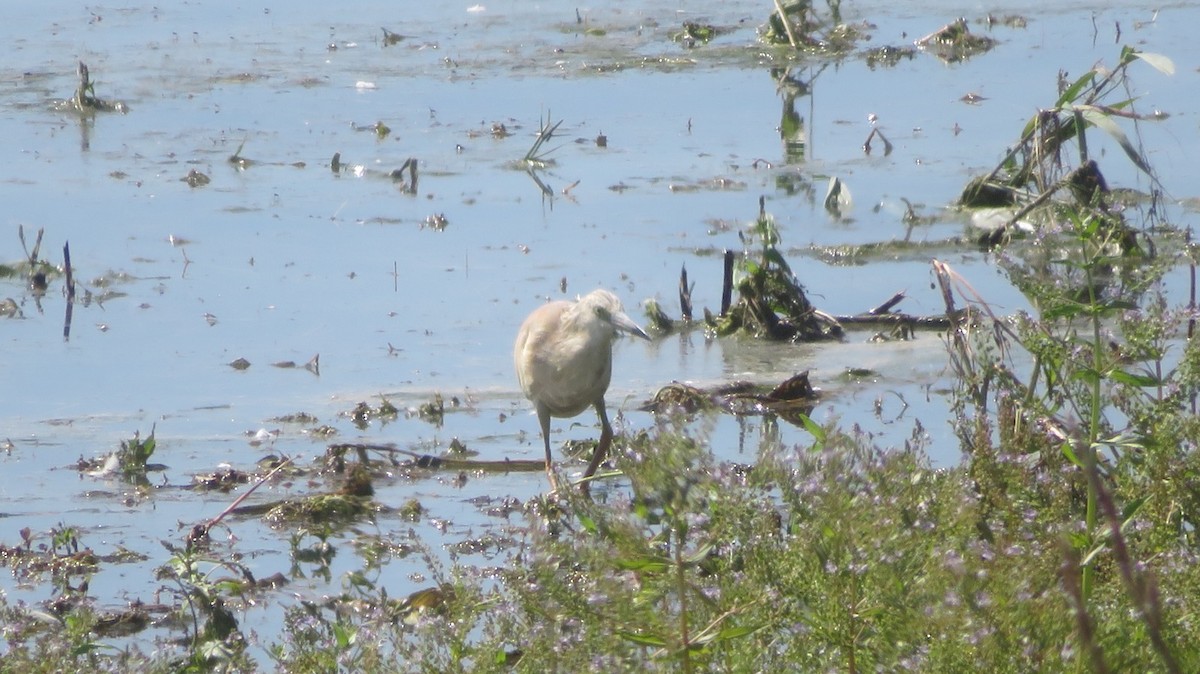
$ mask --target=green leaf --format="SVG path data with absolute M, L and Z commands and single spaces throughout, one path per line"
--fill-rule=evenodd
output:
M 1153 175 L 1149 166 L 1119 126 L 1107 115 L 1095 107 L 1087 104 L 1076 108 L 1081 111 L 1085 119 L 1094 126 L 1106 132 L 1117 141 L 1131 161 L 1140 169 L 1148 175 Z
M 1132 386 L 1145 387 L 1154 387 L 1163 383 L 1158 377 L 1144 374 L 1136 374 L 1127 372 L 1120 370 L 1113 370 L 1109 372 L 1109 377 L 1114 381 Z
M 1070 86 L 1060 96 L 1055 107 L 1062 108 L 1075 101 L 1081 90 L 1093 80 L 1095 74 L 1095 70 L 1089 70 L 1080 77 Z M 1033 120 L 1028 128 L 1032 128 Z
M 627 640 L 638 644 L 647 646 L 664 647 L 667 645 L 665 640 L 657 636 L 621 631 L 617 631 L 618 635 Z
M 1087 367 L 1083 367 L 1071 374 L 1071 378 L 1080 380 L 1090 385 L 1096 384 L 1098 382 L 1102 380 L 1102 375 L 1093 368 Z
M 1145 448 L 1146 444 L 1146 438 L 1137 434 L 1127 433 L 1122 434 L 1106 438 L 1102 438 L 1093 443 L 1093 447 L 1100 448 L 1104 448 L 1108 447 L 1125 449 L 1140 450 Z
M 597 527 L 594 520 L 590 517 L 582 514 L 578 516 L 581 527 L 589 533 L 594 534 L 597 532 Z
M 710 543 L 707 543 L 691 554 L 685 557 L 682 561 L 685 566 L 690 566 L 698 564 L 706 560 L 710 552 L 714 546 Z
M 71 655 L 78 656 L 86 654 L 99 649 L 101 645 L 94 642 L 86 642 L 76 646 L 71 652 Z
M 1163 73 L 1167 75 L 1175 75 L 1175 66 L 1172 60 L 1167 56 L 1155 53 L 1145 52 L 1135 52 L 1134 56 Z
M 1107 550 L 1107 544 L 1101 543 L 1088 552 L 1081 560 L 1080 565 L 1082 567 L 1089 565 L 1095 557 L 1106 550 Z M 1106 526 L 1103 531 L 1111 531 Z
M 355 630 L 351 627 L 339 622 L 332 625 L 332 629 L 338 649 L 344 650 L 352 644 Z
M 1137 303 L 1123 298 L 1113 298 L 1100 304 L 1101 308 L 1108 310 L 1136 310 L 1138 307 Z
M 721 630 L 718 634 L 718 639 L 723 641 L 738 638 L 752 634 L 762 629 L 765 625 L 756 625 L 732 626 Z
M 649 572 L 661 572 L 667 570 L 671 565 L 670 561 L 662 557 L 651 555 L 645 555 L 641 556 L 616 560 L 617 567 L 626 570 Z
M 1066 534 L 1065 538 L 1073 550 L 1082 550 L 1090 545 L 1090 538 L 1086 533 L 1079 531 L 1075 531 Z
M 1062 108 L 1067 107 L 1077 99 L 1081 91 L 1093 81 L 1095 74 L 1095 69 L 1086 72 L 1067 88 L 1060 96 L 1055 106 L 1057 108 Z M 1023 137 L 1027 136 L 1032 133 L 1035 126 L 1038 122 L 1038 115 L 1034 115 L 1027 123 L 1022 132 Z
M 813 449 L 819 449 L 819 446 L 824 444 L 826 440 L 826 434 L 824 428 L 811 419 L 808 415 L 800 413 L 799 418 L 804 427 L 814 438 L 816 445 Z
M 1042 320 L 1054 320 L 1064 318 L 1072 318 L 1077 316 L 1083 312 L 1083 306 L 1077 303 L 1068 302 L 1065 302 L 1043 309 L 1041 313 Z
M 1130 523 L 1140 510 L 1145 503 L 1149 500 L 1149 496 L 1144 496 L 1134 499 L 1128 502 L 1122 510 L 1122 531 Z
M 1073 447 L 1070 442 L 1063 442 L 1061 450 L 1064 456 L 1064 457 L 1076 466 L 1082 468 L 1084 464 L 1078 457 L 1075 452 Z
M 764 251 L 764 258 L 767 262 L 772 263 L 778 268 L 787 271 L 789 268 L 787 262 L 777 248 L 770 248 Z

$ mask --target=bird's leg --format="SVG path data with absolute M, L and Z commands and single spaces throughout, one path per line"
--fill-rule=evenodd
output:
M 537 413 L 545 450 L 545 466 L 552 492 L 558 490 L 558 485 L 556 476 L 553 469 L 551 448 L 549 435 L 550 431 L 550 414 L 548 409 L 543 405 L 537 405 Z
M 606 413 L 606 407 L 603 397 L 594 404 L 602 427 L 600 439 L 580 484 L 581 490 L 584 494 L 588 494 L 590 480 L 606 457 L 609 451 L 613 437 L 613 432 Z

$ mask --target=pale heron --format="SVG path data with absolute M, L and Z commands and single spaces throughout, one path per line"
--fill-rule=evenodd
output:
M 587 491 L 588 482 L 606 456 L 611 444 L 613 434 L 606 412 L 604 396 L 610 383 L 612 367 L 612 345 L 620 331 L 649 340 L 649 336 L 624 313 L 620 300 L 611 292 L 600 288 L 574 302 L 564 301 L 551 302 L 533 311 L 520 326 L 514 349 L 515 368 L 523 392 L 535 405 L 545 449 L 546 467 L 552 489 L 557 489 L 557 481 L 553 472 L 549 433 L 551 417 L 568 418 L 576 416 L 590 406 L 595 409 L 602 427 L 601 437 L 583 477 L 582 488 Z

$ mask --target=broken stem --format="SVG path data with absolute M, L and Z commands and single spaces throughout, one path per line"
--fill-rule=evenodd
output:
M 785 30 L 790 46 L 794 49 L 798 49 L 797 42 L 790 22 L 781 0 L 774 0 L 776 11 Z

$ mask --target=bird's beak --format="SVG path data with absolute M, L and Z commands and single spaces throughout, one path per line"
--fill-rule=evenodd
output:
M 649 341 L 651 339 L 645 331 L 624 313 L 619 312 L 612 315 L 611 320 L 612 325 L 619 331 L 623 331 L 635 336 L 640 337 Z

